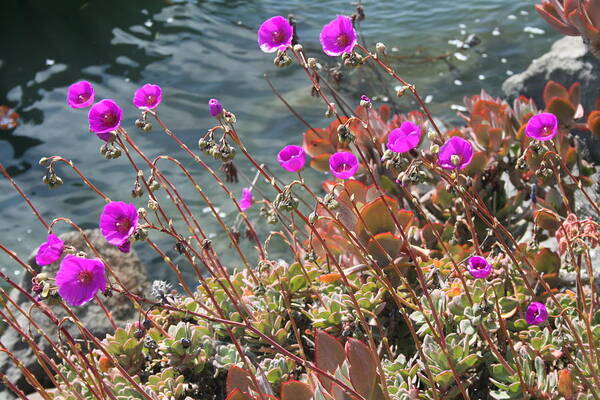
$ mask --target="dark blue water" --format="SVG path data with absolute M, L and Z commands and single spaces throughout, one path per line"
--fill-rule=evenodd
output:
M 177 135 L 195 150 L 198 138 L 214 123 L 205 110 L 208 98 L 217 97 L 237 116 L 240 135 L 258 160 L 276 168 L 275 154 L 285 144 L 299 144 L 304 127 L 277 100 L 262 77 L 267 72 L 282 94 L 315 126 L 327 125 L 322 104 L 312 97 L 303 71 L 296 67 L 280 70 L 273 66 L 272 56 L 261 53 L 256 44 L 256 29 L 268 16 L 293 14 L 297 19 L 299 36 L 309 54 L 333 65 L 337 61 L 322 54 L 317 41 L 321 26 L 336 15 L 353 13 L 353 2 L 340 0 L 242 1 L 79 1 L 3 0 L 0 49 L 0 103 L 14 108 L 21 115 L 20 126 L 13 131 L 0 131 L 0 159 L 31 198 L 47 220 L 64 215 L 84 227 L 95 227 L 103 202 L 85 187 L 65 166 L 57 170 L 66 184 L 50 192 L 41 181 L 44 171 L 37 163 L 40 157 L 57 154 L 73 160 L 96 185 L 114 200 L 129 201 L 134 177 L 125 159 L 105 160 L 98 152 L 100 141 L 87 131 L 86 111 L 68 109 L 65 103 L 66 86 L 82 78 L 93 82 L 98 98 L 114 98 L 125 110 L 124 125 L 150 157 L 167 153 L 185 161 L 205 189 L 215 200 L 228 223 L 233 224 L 236 216 L 216 184 L 184 156 L 172 141 L 156 130 L 147 136 L 136 132 L 132 125 L 137 115 L 131 103 L 132 92 L 143 83 L 161 84 L 164 93 L 160 114 Z M 452 105 L 462 105 L 462 97 L 483 89 L 500 96 L 500 84 L 509 74 L 523 70 L 533 57 L 541 56 L 557 37 L 533 11 L 534 1 L 490 0 L 426 0 L 382 1 L 363 1 L 367 17 L 360 27 L 369 46 L 383 40 L 393 57 L 415 54 L 434 56 L 456 49 L 453 40 L 461 40 L 473 32 L 483 42 L 464 57 L 450 57 L 451 63 L 441 62 L 424 64 L 396 63 L 394 67 L 426 97 L 437 116 L 455 120 Z M 0 178 L 0 242 L 25 258 L 45 237 L 45 231 L 14 191 Z M 173 168 L 163 165 L 199 216 L 206 229 L 216 235 L 215 245 L 232 267 L 239 265 L 211 217 L 203 212 L 205 204 L 197 198 L 183 176 Z M 339 88 L 354 105 L 362 92 L 386 102 L 386 90 L 374 89 L 359 72 L 343 71 L 353 86 Z M 0 268 L 18 274 L 19 268 L 7 257 L 0 253 Z M 413 107 L 406 98 L 396 105 L 404 110 Z M 249 175 L 255 174 L 241 159 L 238 166 Z M 152 277 L 164 276 L 164 268 L 152 268 Z M 272 228 L 262 221 L 256 222 L 263 233 Z M 150 264 L 155 256 L 142 250 L 143 256 Z M 541 28 L 545 32 L 529 33 L 525 27 Z M 231 188 L 239 194 L 243 181 Z M 307 173 L 313 181 L 320 177 L 314 172 Z M 258 206 L 250 214 L 258 221 Z M 385 81 L 392 93 L 396 83 Z M 136 200 L 137 206 L 144 206 L 146 201 Z M 171 244 L 164 242 L 169 254 Z

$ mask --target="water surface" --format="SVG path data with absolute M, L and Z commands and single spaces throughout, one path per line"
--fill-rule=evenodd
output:
M 310 55 L 332 64 L 337 61 L 322 54 L 318 44 L 319 29 L 335 15 L 353 13 L 353 2 L 340 0 L 186 1 L 80 1 L 4 0 L 2 9 L 3 19 L 0 47 L 0 103 L 14 108 L 21 116 L 21 125 L 12 132 L 0 131 L 0 161 L 8 168 L 47 220 L 60 216 L 69 217 L 84 228 L 95 228 L 102 203 L 64 166 L 57 170 L 66 184 L 50 192 L 41 181 L 44 171 L 37 163 L 41 157 L 56 154 L 72 160 L 102 190 L 114 200 L 129 201 L 134 177 L 125 159 L 105 160 L 98 152 L 101 142 L 87 131 L 86 111 L 69 109 L 65 103 L 66 86 L 83 78 L 93 82 L 98 98 L 113 98 L 125 109 L 124 127 L 130 130 L 150 158 L 167 153 L 183 160 L 192 170 L 206 192 L 215 198 L 227 222 L 233 225 L 236 215 L 216 184 L 203 171 L 190 162 L 169 138 L 157 130 L 147 135 L 136 132 L 132 125 L 137 115 L 131 103 L 132 92 L 143 83 L 161 84 L 164 95 L 159 114 L 184 142 L 196 150 L 196 141 L 214 122 L 206 113 L 206 100 L 215 96 L 237 115 L 239 132 L 257 159 L 276 169 L 275 153 L 285 144 L 299 144 L 304 128 L 273 95 L 262 75 L 267 72 L 282 94 L 316 127 L 327 124 L 321 103 L 312 97 L 303 71 L 296 67 L 279 70 L 272 64 L 272 56 L 261 53 L 256 44 L 256 28 L 270 16 L 294 14 L 298 24 L 298 35 Z M 411 64 L 405 63 L 394 65 L 404 78 L 416 85 L 437 116 L 456 121 L 453 105 L 462 105 L 462 97 L 483 89 L 500 96 L 500 85 L 507 76 L 525 68 L 533 57 L 541 56 L 558 36 L 550 30 L 533 11 L 534 0 L 466 0 L 454 2 L 443 0 L 363 1 L 367 18 L 360 26 L 369 46 L 383 40 L 394 57 L 420 53 L 434 56 L 456 49 L 455 42 L 474 32 L 482 43 L 463 57 L 451 56 L 451 63 Z M 45 232 L 24 203 L 4 180 L 0 180 L 0 242 L 25 258 L 45 237 Z M 202 210 L 206 207 L 176 169 L 163 165 L 186 197 L 208 231 L 216 233 L 215 245 L 233 267 L 240 265 L 213 222 Z M 381 95 L 379 102 L 387 100 L 383 93 L 369 93 L 371 86 L 351 71 L 342 70 L 360 88 L 342 91 L 356 105 L 358 94 Z M 153 279 L 169 274 L 150 252 L 141 251 Z M 0 253 L 0 269 L 17 275 L 21 270 L 5 255 Z M 250 214 L 263 234 L 272 228 L 259 218 L 257 206 Z M 248 176 L 255 173 L 241 159 L 238 165 Z M 405 110 L 412 107 L 407 98 L 398 105 Z M 243 181 L 231 188 L 238 194 L 245 185 Z M 320 175 L 307 171 L 308 177 L 315 182 Z M 170 255 L 172 243 L 161 241 Z M 396 84 L 386 81 L 392 91 Z M 145 201 L 136 200 L 136 205 L 143 206 Z M 286 256 L 279 251 L 273 256 Z

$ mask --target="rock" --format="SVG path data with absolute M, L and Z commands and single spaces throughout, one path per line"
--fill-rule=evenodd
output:
M 121 253 L 116 247 L 109 245 L 98 229 L 84 231 L 90 241 L 103 257 L 126 287 L 135 294 L 146 294 L 150 287 L 146 272 L 136 254 L 133 250 L 127 254 Z M 33 352 L 17 332 L 9 327 L 0 338 L 0 342 L 9 349 L 40 382 L 45 388 L 52 384 L 39 364 Z M 72 307 L 73 311 L 91 333 L 100 338 L 113 331 L 111 324 L 99 305 L 93 301 L 80 307 Z M 117 325 L 122 327 L 128 323 L 138 319 L 138 315 L 135 311 L 132 304 L 124 295 L 114 293 L 111 297 L 100 296 L 113 317 Z M 0 352 L 0 373 L 6 374 L 7 379 L 14 383 L 26 393 L 32 392 L 33 388 L 28 384 L 20 371 L 13 363 L 4 352 Z M 58 328 L 41 312 L 34 309 L 31 313 L 34 319 L 53 342 L 58 342 Z M 92 252 L 78 232 L 70 232 L 59 236 L 67 245 L 71 245 L 80 251 L 84 251 L 91 256 Z M 42 351 L 51 356 L 56 358 L 51 346 L 37 333 L 31 332 Z M 14 289 L 10 295 L 24 310 L 29 310 L 29 302 L 23 294 Z M 32 284 L 30 274 L 24 274 L 20 285 L 26 290 L 31 292 Z M 12 308 L 20 325 L 27 331 L 29 325 L 27 319 Z M 58 262 L 48 266 L 43 267 L 43 271 L 53 276 L 58 269 Z M 7 398 L 13 398 L 13 393 L 0 385 L 0 399 Z M 67 315 L 60 306 L 50 306 L 59 319 Z M 35 250 L 28 260 L 29 265 L 37 271 L 41 269 L 35 262 Z M 70 333 L 76 338 L 81 337 L 78 330 L 71 324 L 67 323 Z
M 521 95 L 534 99 L 539 108 L 545 104 L 542 99 L 544 86 L 548 80 L 553 80 L 567 87 L 576 82 L 581 83 L 583 107 L 586 113 L 594 109 L 594 102 L 600 98 L 600 63 L 591 53 L 580 37 L 567 36 L 553 43 L 550 51 L 539 58 L 533 60 L 529 67 L 523 72 L 512 76 L 504 82 L 502 88 L 507 97 L 512 100 Z M 600 163 L 600 140 L 591 138 L 590 133 L 580 133 L 580 137 L 585 141 L 590 160 L 596 163 Z

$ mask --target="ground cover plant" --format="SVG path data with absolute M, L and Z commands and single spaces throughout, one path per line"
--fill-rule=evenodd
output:
M 2 166 L 0 170 L 49 233 L 37 250 L 34 267 L 0 244 L 0 248 L 33 277 L 30 291 L 0 272 L 0 278 L 28 301 L 20 305 L 2 288 L 0 315 L 7 327 L 18 332 L 37 357 L 54 386 L 50 392 L 13 356 L 11 360 L 44 399 L 279 399 L 283 400 L 336 399 L 600 399 L 600 314 L 593 253 L 600 243 L 599 208 L 595 201 L 596 167 L 584 159 L 581 141 L 573 132 L 600 138 L 600 110 L 583 110 L 579 83 L 567 88 L 550 80 L 543 91 L 544 105 L 521 96 L 511 103 L 483 92 L 464 99 L 463 125 L 451 126 L 434 117 L 416 89 L 388 64 L 383 42 L 371 49 L 363 45 L 355 28 L 365 16 L 361 7 L 351 16 L 337 16 L 324 26 L 319 39 L 324 54 L 351 69 L 372 65 L 391 77 L 399 88 L 396 96 L 415 98 L 418 109 L 399 114 L 386 105 L 376 105 L 367 94 L 347 101 L 326 80 L 321 62 L 297 41 L 295 21 L 281 16 L 270 17 L 258 29 L 258 47 L 273 56 L 276 68 L 302 68 L 328 122 L 323 128 L 309 125 L 297 110 L 290 109 L 307 127 L 292 145 L 272 150 L 282 169 L 276 176 L 254 159 L 244 145 L 244 124 L 235 117 L 236 107 L 210 98 L 206 109 L 216 120 L 195 143 L 186 143 L 161 118 L 162 87 L 145 83 L 131 96 L 139 115 L 134 127 L 122 126 L 123 108 L 112 99 L 98 99 L 91 83 L 82 80 L 69 87 L 66 97 L 74 118 L 88 118 L 91 139 L 99 142 L 101 156 L 93 162 L 112 162 L 132 169 L 132 199 L 117 199 L 97 188 L 84 172 L 94 164 L 77 165 L 57 154 L 40 159 L 49 189 L 61 190 L 61 175 L 73 173 L 98 197 L 98 226 L 107 243 L 126 254 L 134 247 L 155 252 L 165 263 L 152 268 L 170 268 L 174 281 L 155 281 L 149 294 L 132 292 L 75 221 L 59 216 L 48 222 Z M 565 26 L 572 24 L 594 44 L 599 1 L 544 1 L 539 10 L 548 19 L 559 13 Z M 166 135 L 189 156 L 190 165 L 163 153 L 150 159 L 136 143 L 137 135 Z M 114 328 L 107 337 L 96 338 L 72 310 L 97 302 Z M 223 263 L 202 220 L 211 217 L 218 223 L 239 260 L 240 269 Z M 32 336 L 38 323 L 29 315 L 34 308 L 58 327 L 58 338 L 42 334 L 58 357 L 43 353 Z M 119 293 L 137 310 L 138 321 L 118 327 L 104 301 Z M 228 197 L 240 214 L 235 224 L 230 227 L 214 205 L 216 196 Z M 55 232 L 60 225 L 80 233 L 90 250 L 69 246 Z M 238 184 L 239 158 L 253 166 L 257 176 L 245 185 Z M 308 167 L 327 174 L 320 187 L 310 187 L 301 173 Z M 196 182 L 196 174 L 210 174 L 222 192 L 210 194 Z M 167 177 L 173 173 L 184 174 L 195 193 L 188 197 Z M 168 237 L 180 257 L 168 258 L 158 239 Z M 276 259 L 269 254 L 275 244 L 287 248 L 287 259 Z M 211 211 L 199 218 L 190 203 L 198 200 Z M 20 398 L 27 398 L 22 389 L 4 378 L 2 382 Z M 257 233 L 257 225 L 273 225 L 266 237 Z M 597 218 L 587 217 L 578 212 L 584 204 Z M 56 275 L 44 272 L 50 264 L 59 264 Z M 193 271 L 194 285 L 184 278 L 184 271 Z M 563 280 L 564 272 L 574 276 L 573 284 Z M 220 163 L 220 170 L 213 170 L 211 158 Z M 244 250 L 245 241 L 251 243 L 252 254 Z

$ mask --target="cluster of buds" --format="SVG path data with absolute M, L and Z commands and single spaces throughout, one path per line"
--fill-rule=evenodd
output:
M 51 163 L 48 167 L 47 171 L 42 180 L 44 184 L 48 185 L 49 189 L 53 189 L 60 186 L 64 183 L 62 179 L 57 175 L 54 169 L 52 164 Z
M 398 183 L 403 186 L 407 186 L 411 184 L 416 184 L 424 182 L 427 180 L 427 173 L 419 168 L 420 163 L 413 163 L 407 170 L 402 172 L 398 175 L 396 179 L 396 183 Z
M 323 203 L 327 209 L 332 210 L 336 210 L 339 206 L 339 202 L 337 201 L 333 192 L 328 192 L 325 196 L 323 200 Z
M 147 112 L 145 111 L 141 113 L 140 118 L 136 119 L 135 124 L 135 126 L 143 132 L 150 132 L 152 129 L 152 125 L 147 119 Z
M 394 168 L 398 170 L 403 169 L 407 167 L 409 162 L 401 153 L 397 153 L 388 149 L 384 151 L 381 161 L 386 169 L 390 169 Z
M 548 167 L 546 161 L 542 161 L 539 166 L 539 167 L 536 171 L 536 175 L 541 178 L 546 178 L 551 176 L 552 174 L 552 169 Z
M 280 68 L 283 68 L 288 66 L 292 63 L 292 59 L 289 57 L 285 51 L 278 51 L 276 56 L 274 60 L 274 65 Z
M 364 63 L 364 57 L 360 55 L 355 52 L 350 52 L 352 53 L 344 53 L 342 56 L 342 60 L 345 66 L 352 68 L 358 67 Z
M 298 208 L 299 202 L 297 198 L 293 197 L 290 191 L 287 189 L 277 195 L 277 196 L 273 203 L 274 207 L 281 211 L 292 211 Z
M 144 193 L 144 189 L 140 183 L 141 173 L 141 171 L 139 171 L 134 182 L 134 184 L 133 188 L 131 192 L 132 197 L 135 198 L 141 197 Z
M 101 146 L 100 149 L 100 154 L 104 156 L 107 159 L 115 159 L 120 157 L 122 153 L 121 152 L 120 148 L 113 143 L 115 142 L 107 142 Z
M 569 242 L 576 253 L 581 253 L 586 247 L 592 249 L 600 244 L 600 233 L 599 224 L 590 218 L 580 219 L 574 214 L 572 213 L 567 216 L 566 220 L 562 223 L 560 228 L 556 232 L 556 237 L 558 244 L 559 253 L 564 254 L 568 249 Z
M 354 142 L 356 136 L 352 133 L 347 124 L 340 124 L 337 129 L 338 137 L 340 144 L 348 144 Z
M 235 158 L 236 150 L 223 139 L 218 142 L 214 140 L 212 132 L 209 132 L 205 137 L 201 138 L 198 142 L 199 149 L 203 152 L 216 160 L 222 161 L 226 163 L 230 162 Z
M 263 217 L 267 219 L 267 223 L 270 224 L 277 224 L 278 222 L 277 214 L 275 209 L 271 207 L 263 206 L 260 210 L 260 215 Z

